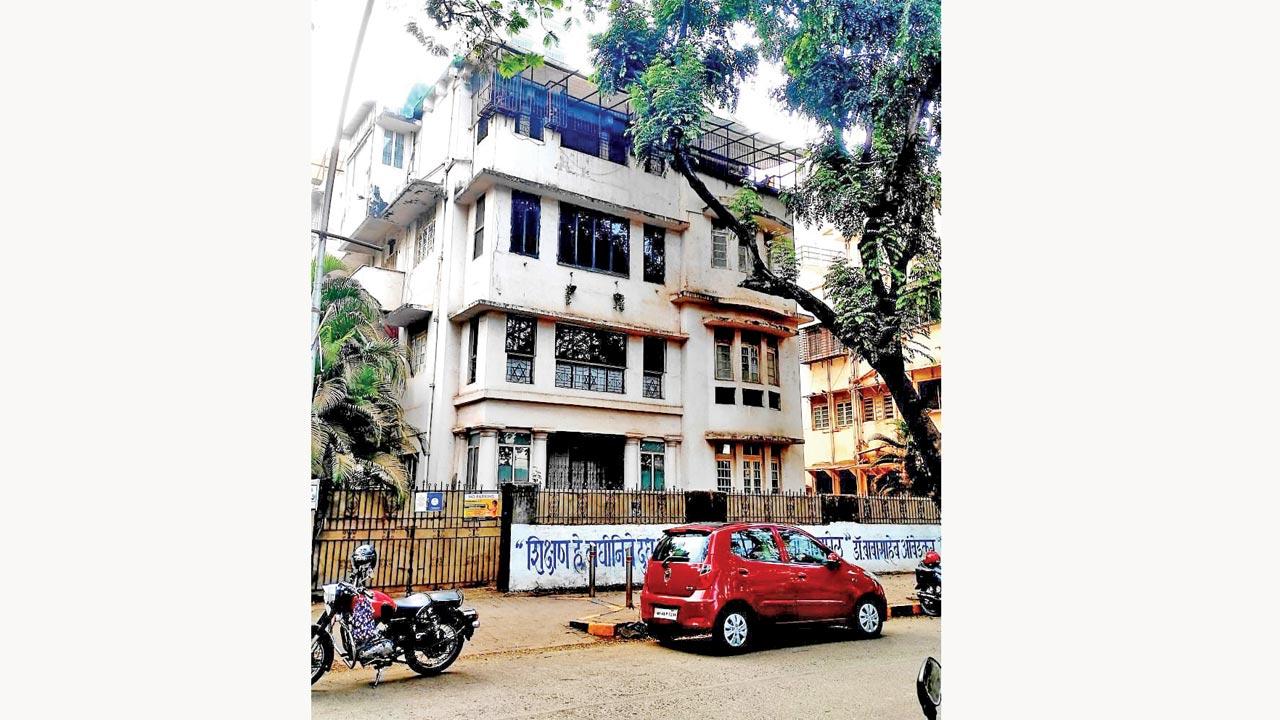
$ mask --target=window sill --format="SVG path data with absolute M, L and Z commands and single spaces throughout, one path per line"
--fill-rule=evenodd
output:
M 588 266 L 577 265 L 557 260 L 558 265 L 572 269 L 578 270 L 582 270 L 605 275 L 627 279 L 629 279 L 629 273 L 622 273 L 606 270 L 599 269 Z

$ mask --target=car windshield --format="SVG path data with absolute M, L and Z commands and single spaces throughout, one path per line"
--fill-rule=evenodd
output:
M 652 560 L 659 562 L 667 561 L 680 562 L 701 562 L 705 557 L 709 536 L 705 533 L 690 533 L 666 534 L 655 548 Z

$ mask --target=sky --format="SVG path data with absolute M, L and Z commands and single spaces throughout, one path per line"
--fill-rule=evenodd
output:
M 431 27 L 422 10 L 422 0 L 375 0 L 355 74 L 348 113 L 364 101 L 373 100 L 380 106 L 399 107 L 414 82 L 431 82 L 444 70 L 448 59 L 430 56 L 404 28 L 409 19 L 418 19 L 420 27 Z M 312 0 L 310 142 L 312 158 L 321 158 L 332 144 L 345 79 L 365 3 L 360 0 Z M 816 128 L 810 121 L 788 114 L 768 95 L 771 89 L 781 84 L 783 74 L 775 67 L 763 63 L 755 78 L 744 86 L 734 120 L 772 137 L 800 146 L 816 136 Z M 549 54 L 587 75 L 591 71 L 587 40 L 591 30 L 579 26 L 562 35 L 561 47 Z M 604 24 L 598 21 L 594 29 L 600 30 Z

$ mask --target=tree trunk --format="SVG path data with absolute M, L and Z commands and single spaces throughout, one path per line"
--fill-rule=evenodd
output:
M 942 473 L 941 469 L 940 434 L 929 415 L 927 406 L 908 377 L 904 357 L 899 353 L 881 353 L 875 362 L 870 363 L 883 380 L 900 412 L 911 436 L 917 440 L 916 445 L 929 473 L 928 484 L 934 494 L 935 501 L 940 502 Z

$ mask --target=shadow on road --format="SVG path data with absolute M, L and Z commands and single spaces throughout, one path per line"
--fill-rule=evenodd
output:
M 760 630 L 751 648 L 751 652 L 761 652 L 835 643 L 872 642 L 880 638 L 864 640 L 858 638 L 849 628 L 840 626 L 828 627 L 781 626 L 764 628 Z M 708 636 L 683 639 L 678 639 L 664 643 L 665 647 L 690 654 L 714 656 L 722 656 L 728 654 Z

